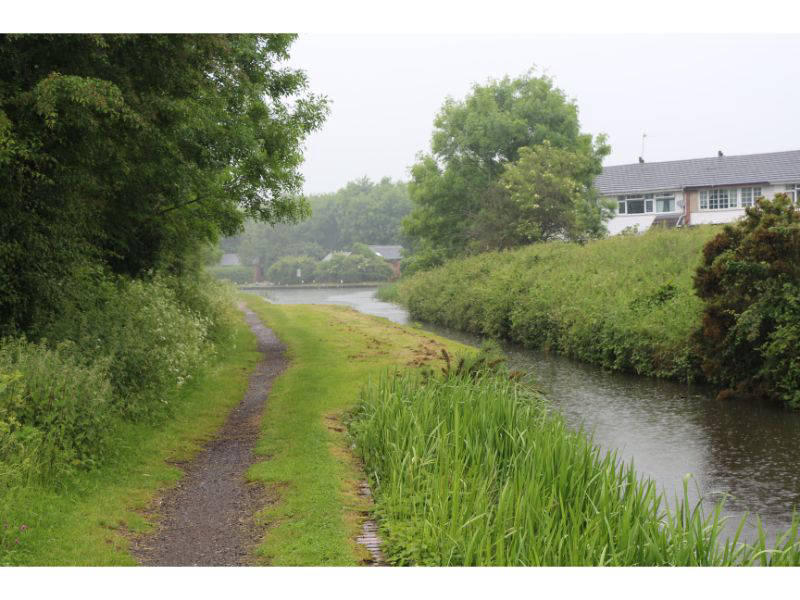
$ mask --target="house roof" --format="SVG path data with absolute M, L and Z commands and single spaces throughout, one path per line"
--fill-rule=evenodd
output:
M 349 251 L 332 251 L 325 255 L 321 260 L 322 262 L 326 262 L 331 260 L 335 255 L 349 256 L 353 253 Z
M 369 245 L 368 248 L 386 260 L 400 260 L 402 257 L 402 245 Z
M 698 187 L 767 183 L 787 183 L 800 182 L 800 150 L 733 156 L 728 156 L 648 163 L 638 163 L 605 167 L 601 175 L 596 178 L 595 185 L 599 192 L 605 196 L 641 192 L 675 190 Z

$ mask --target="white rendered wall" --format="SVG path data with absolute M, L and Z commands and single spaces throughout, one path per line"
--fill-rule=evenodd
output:
M 640 233 L 648 229 L 651 225 L 656 215 L 652 213 L 647 214 L 623 215 L 618 215 L 609 220 L 606 225 L 610 235 L 616 235 L 628 227 L 637 227 Z

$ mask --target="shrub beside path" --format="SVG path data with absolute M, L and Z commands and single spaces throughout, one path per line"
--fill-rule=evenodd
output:
M 252 515 L 269 501 L 263 486 L 246 482 L 246 470 L 255 462 L 253 450 L 259 436 L 259 426 L 272 383 L 286 366 L 285 348 L 253 312 L 240 302 L 239 307 L 245 314 L 246 321 L 258 339 L 258 350 L 264 355 L 250 378 L 247 391 L 241 403 L 233 410 L 219 433 L 196 458 L 185 466 L 185 475 L 176 487 L 169 490 L 155 501 L 150 510 L 159 514 L 160 525 L 154 533 L 137 539 L 132 546 L 133 553 L 142 564 L 153 566 L 232 566 L 248 564 L 251 551 L 261 538 L 261 532 Z

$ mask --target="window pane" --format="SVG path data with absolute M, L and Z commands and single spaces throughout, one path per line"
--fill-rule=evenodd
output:
M 709 196 L 709 201 L 708 208 L 714 210 L 719 208 L 719 190 L 710 190 L 708 194 Z
M 619 201 L 618 204 L 618 213 L 621 214 L 625 214 L 626 212 L 625 207 L 626 209 L 626 205 L 625 201 Z
M 644 200 L 627 200 L 627 214 L 641 214 L 645 212 Z
M 674 211 L 674 200 L 673 196 L 668 198 L 660 198 L 656 200 L 656 212 L 670 212 Z
M 707 210 L 708 208 L 708 195 L 707 191 L 701 191 L 700 194 L 700 209 L 703 210 Z
M 647 213 L 653 212 L 653 199 L 649 199 L 645 201 L 645 212 L 649 212 Z

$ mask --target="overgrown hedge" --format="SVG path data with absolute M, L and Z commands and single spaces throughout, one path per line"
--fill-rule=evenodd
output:
M 355 253 L 349 256 L 336 254 L 329 260 L 318 264 L 316 276 L 317 280 L 323 282 L 339 282 L 350 283 L 370 281 L 371 282 L 388 280 L 394 272 L 385 260 L 377 256 L 366 256 Z
M 531 348 L 544 348 L 614 370 L 693 381 L 700 377 L 699 366 L 687 340 L 699 326 L 703 304 L 693 291 L 692 277 L 700 261 L 703 246 L 720 228 L 699 227 L 675 230 L 655 229 L 642 236 L 618 236 L 581 245 L 559 242 L 532 245 L 519 250 L 488 253 L 451 261 L 433 270 L 417 273 L 385 291 L 407 306 L 413 318 L 485 336 L 510 340 Z
M 54 476 L 76 468 L 90 467 L 101 461 L 116 424 L 122 420 L 159 420 L 167 417 L 174 394 L 213 356 L 215 345 L 227 342 L 232 332 L 233 306 L 230 291 L 222 284 L 204 279 L 154 277 L 148 281 L 113 278 L 99 272 L 82 273 L 66 289 L 60 317 L 42 329 L 42 337 L 34 342 L 21 337 L 0 339 L 0 489 L 38 477 L 56 481 Z
M 355 252 L 349 256 L 343 253 L 335 253 L 328 261 L 317 261 L 313 258 L 308 256 L 286 256 L 275 262 L 267 271 L 266 276 L 269 281 L 276 284 L 288 284 L 320 282 L 325 283 L 348 283 L 386 281 L 393 273 L 392 269 L 386 261 L 367 250 L 371 255 Z M 300 278 L 296 275 L 299 268 L 301 274 Z
M 221 280 L 227 280 L 237 284 L 251 283 L 254 279 L 254 271 L 253 267 L 228 265 L 229 266 L 207 266 L 206 270 L 209 275 Z

